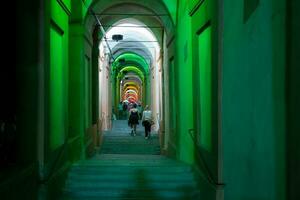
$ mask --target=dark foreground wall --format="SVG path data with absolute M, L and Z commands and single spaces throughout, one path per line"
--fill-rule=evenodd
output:
M 4 53 L 1 53 L 2 59 L 0 83 L 1 87 L 0 119 L 1 123 L 0 140 L 0 199 L 36 199 L 38 168 L 36 160 L 37 153 L 36 150 L 37 128 L 36 123 L 37 119 L 38 81 L 38 31 L 39 33 L 38 24 L 39 14 L 38 10 L 39 2 L 38 0 L 25 1 L 19 0 L 13 4 L 4 2 L 2 6 L 10 13 L 1 15 L 2 22 L 0 27 L 4 27 L 1 32 Z
M 293 1 L 288 1 L 287 12 L 288 19 L 287 20 L 288 25 L 287 38 L 287 72 L 286 76 L 287 80 L 286 82 L 287 86 L 287 146 L 287 181 L 288 179 L 287 190 L 288 198 L 286 199 L 293 200 L 300 199 L 300 194 L 299 190 L 298 185 L 300 178 L 300 150 L 299 146 L 300 136 L 300 82 L 300 59 L 299 55 L 300 49 L 300 41 L 299 37 L 300 33 L 300 25 L 299 20 L 300 16 L 299 12 L 300 6 L 300 2 L 297 0 L 291 0 Z
M 285 9 L 285 2 L 274 0 L 261 0 L 257 1 L 243 0 L 234 0 L 232 1 L 224 1 L 224 55 L 222 89 L 222 124 L 224 165 L 223 172 L 225 185 L 225 199 L 236 200 L 280 200 L 285 199 L 285 101 Z

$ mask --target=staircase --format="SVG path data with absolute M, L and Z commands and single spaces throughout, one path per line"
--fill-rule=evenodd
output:
M 136 200 L 145 199 L 149 200 L 176 199 L 198 199 L 198 193 L 196 180 L 190 166 L 160 155 L 142 155 L 106 154 L 101 154 L 91 160 L 85 160 L 74 164 L 69 173 L 64 192 L 64 199 L 125 199 Z
M 151 138 L 147 140 L 143 137 L 143 131 L 139 128 L 136 137 L 130 136 L 130 130 L 126 125 L 126 123 L 121 121 L 116 124 L 111 132 L 107 132 L 104 137 L 104 141 L 100 153 L 91 159 L 87 160 L 82 160 L 74 164 L 70 169 L 61 200 L 82 199 L 89 200 L 100 199 L 147 200 L 158 200 L 171 199 L 177 200 L 198 199 L 199 193 L 195 176 L 190 166 L 181 162 L 171 159 L 160 154 L 159 144 L 157 135 L 153 134 Z
M 104 140 L 101 148 L 100 153 L 105 154 L 141 154 L 160 155 L 160 147 L 157 133 L 152 133 L 150 139 L 146 140 L 144 137 L 144 131 L 142 125 L 138 126 L 136 136 L 131 136 L 131 130 L 128 126 L 126 120 L 118 120 L 114 122 L 112 131 L 105 132 L 104 136 Z
M 153 137 L 147 140 L 142 136 L 138 135 L 134 137 L 115 136 L 111 136 L 105 135 L 103 144 L 101 148 L 100 153 L 105 154 L 142 154 L 155 155 L 159 155 L 160 153 L 160 148 L 159 144 L 158 137 L 157 135 L 151 136 Z

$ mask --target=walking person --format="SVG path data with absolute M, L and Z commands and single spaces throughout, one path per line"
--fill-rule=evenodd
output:
M 136 127 L 138 123 L 139 125 L 139 116 L 137 106 L 135 103 L 132 108 L 129 111 L 129 115 L 128 124 L 131 128 L 131 135 L 136 136 Z
M 153 123 L 153 120 L 152 111 L 150 110 L 148 105 L 146 105 L 144 111 L 143 110 L 142 120 L 142 124 L 145 128 L 145 139 L 148 139 L 150 136 L 151 131 L 151 127 Z

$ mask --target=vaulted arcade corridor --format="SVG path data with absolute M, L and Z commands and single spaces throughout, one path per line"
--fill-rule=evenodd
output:
M 265 0 L 37 0 L 23 1 L 17 0 L 16 9 L 16 65 L 8 64 L 4 67 L 8 72 L 1 72 L 0 161 L 0 199 L 154 199 L 253 200 L 300 200 L 298 185 L 300 177 L 300 92 L 300 64 L 298 55 L 300 51 L 299 1 Z M 141 115 L 147 106 L 151 109 L 153 122 L 150 137 L 146 137 Z M 136 134 L 128 124 L 130 109 L 135 106 L 140 114 Z

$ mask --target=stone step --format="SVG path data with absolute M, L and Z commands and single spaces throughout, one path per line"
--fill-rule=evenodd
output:
M 148 146 L 146 147 L 152 146 L 156 146 L 154 147 L 158 146 L 158 147 L 160 146 L 158 142 L 146 142 L 140 141 L 142 142 L 130 141 L 112 141 L 110 142 L 104 142 L 101 147 L 106 146 L 110 146 L 117 147 L 117 145 L 128 146 L 126 147 L 133 146 Z
M 140 167 L 157 166 L 159 163 L 159 165 L 168 167 L 172 167 L 174 163 L 166 160 L 167 161 L 154 161 L 150 163 L 149 161 L 141 161 L 137 162 L 133 161 L 121 162 L 123 161 L 114 160 L 116 161 L 104 161 L 100 163 L 98 162 L 93 163 L 91 162 L 87 163 L 83 163 L 79 164 L 77 163 L 73 166 L 80 166 L 84 165 L 89 166 L 120 166 L 118 167 L 125 166 L 133 166 Z
M 186 180 L 176 181 L 170 181 L 166 180 L 162 181 L 149 181 L 145 182 L 145 180 L 135 180 L 132 182 L 125 181 L 107 182 L 98 182 L 96 183 L 91 181 L 87 182 L 69 182 L 71 181 L 66 182 L 66 184 L 65 189 L 70 191 L 73 190 L 77 191 L 78 190 L 91 190 L 95 191 L 99 190 L 114 189 L 118 190 L 125 189 L 136 188 L 145 189 L 152 188 L 153 190 L 168 189 L 176 189 L 180 187 L 189 187 L 193 189 L 197 189 L 197 185 L 195 181 Z
M 158 136 L 149 136 L 151 137 L 147 140 L 145 139 L 143 134 L 136 133 L 138 134 L 135 136 L 131 136 L 130 133 L 126 136 L 121 136 L 117 135 L 113 136 L 114 135 L 110 136 L 104 136 L 104 141 L 120 140 L 121 141 L 131 141 L 135 140 L 136 141 L 153 142 L 157 140 L 158 138 Z
M 82 174 L 90 174 L 88 173 L 97 174 L 107 174 L 114 173 L 118 174 L 127 173 L 125 174 L 131 173 L 135 173 L 140 170 L 142 170 L 146 173 L 150 173 L 153 172 L 156 174 L 175 174 L 177 175 L 181 173 L 186 173 L 191 172 L 191 168 L 188 166 L 145 166 L 141 167 L 135 166 L 120 166 L 116 168 L 117 167 L 105 166 L 94 166 L 96 165 L 88 166 L 85 165 L 81 166 L 77 165 L 72 167 L 69 173 Z
M 110 200 L 201 200 L 198 193 L 195 193 L 197 194 L 186 196 L 188 195 L 176 196 L 172 196 L 168 197 L 166 196 L 162 197 L 158 197 L 148 196 L 149 197 L 144 196 L 140 196 L 128 195 L 120 197 L 107 197 L 109 196 L 101 197 L 98 196 L 94 197 L 84 197 L 72 195 L 73 196 L 67 195 L 68 194 L 62 196 L 59 200 L 83 200 L 81 199 L 88 200 L 97 200 L 101 199 Z
M 125 144 L 118 144 L 110 145 L 104 144 L 106 145 L 103 145 L 101 149 L 112 149 L 110 150 L 118 149 L 122 149 L 127 150 L 125 149 L 134 150 L 139 150 L 146 151 L 152 149 L 160 149 L 160 146 L 158 145 L 151 145 L 135 144 L 129 144 L 123 145 Z
M 131 189 L 132 190 L 152 190 L 156 191 L 167 190 L 175 190 L 184 188 L 188 188 L 192 191 L 197 190 L 198 187 L 197 187 L 196 183 L 190 182 L 181 182 L 183 183 L 177 182 L 173 183 L 167 182 L 146 182 L 148 183 L 139 182 L 125 183 L 127 182 L 99 183 L 96 184 L 92 182 L 88 183 L 89 182 L 85 183 L 81 183 L 67 184 L 65 188 L 65 191 L 86 191 L 84 192 L 91 191 L 109 191 L 107 190 L 113 191 L 117 190 L 118 191 Z
M 140 181 L 140 179 L 146 179 L 149 181 L 160 181 L 164 182 L 171 181 L 175 181 L 179 182 L 184 181 L 189 181 L 193 182 L 195 180 L 193 174 L 188 173 L 184 174 L 181 174 L 181 177 L 176 174 L 172 175 L 168 174 L 142 174 L 136 173 L 138 174 L 70 174 L 69 173 L 67 182 L 77 181 L 84 182 L 102 182 L 102 181 L 106 182 L 111 181 L 109 182 L 118 181 L 126 181 L 131 182 Z
M 105 153 L 116 154 L 151 154 L 156 155 L 160 154 L 160 147 L 158 139 L 158 137 L 153 137 L 147 140 L 145 140 L 145 138 L 141 136 L 131 137 L 133 136 L 104 136 L 104 141 L 100 150 L 100 153 L 107 154 Z
M 148 155 L 146 154 L 159 155 L 160 153 L 160 149 L 150 149 L 146 150 L 140 149 L 134 148 L 136 149 L 128 149 L 122 148 L 124 149 L 120 148 L 116 149 L 106 148 L 104 148 L 99 152 L 103 153 L 107 153 L 124 154 L 135 154 L 137 153 L 145 155 L 145 154 Z
M 92 166 L 96 167 L 107 166 L 116 166 L 120 167 L 124 166 L 137 166 L 135 167 L 142 166 L 146 167 L 157 166 L 163 166 L 167 167 L 178 166 L 188 166 L 188 165 L 160 155 L 148 155 L 124 154 L 100 154 L 89 160 L 83 160 L 76 162 L 78 163 L 73 164 L 73 166 L 88 166 L 92 167 Z
M 115 154 L 99 154 L 95 156 L 94 155 L 93 159 L 89 159 L 88 161 L 93 160 L 112 160 L 114 159 L 119 160 L 128 159 L 133 160 L 131 159 L 138 160 L 171 160 L 176 162 L 177 163 L 179 162 L 171 158 L 165 157 L 167 156 L 157 155 L 148 155 L 146 156 L 138 154 L 132 154 L 128 155 L 120 154 L 121 155 Z
M 111 199 L 115 198 L 122 199 L 146 199 L 156 200 L 167 199 L 180 199 L 184 200 L 191 199 L 197 199 L 198 193 L 200 193 L 196 190 L 193 190 L 189 188 L 187 188 L 181 187 L 183 188 L 178 188 L 175 190 L 155 190 L 151 189 L 147 190 L 132 189 L 124 190 L 116 190 L 94 191 L 64 191 L 64 194 L 74 199 L 75 198 L 81 198 L 88 199 L 92 198 L 105 199 Z

